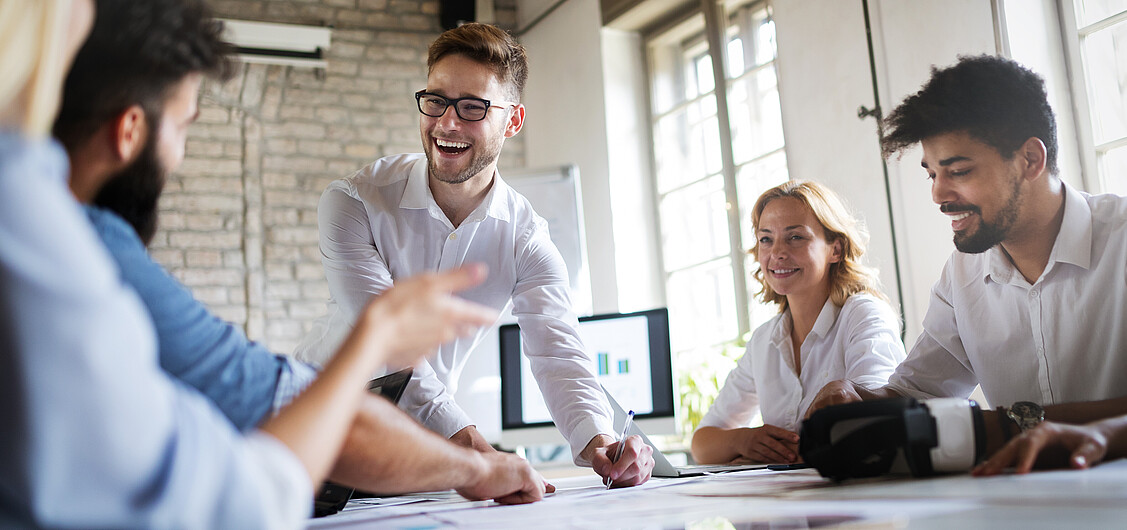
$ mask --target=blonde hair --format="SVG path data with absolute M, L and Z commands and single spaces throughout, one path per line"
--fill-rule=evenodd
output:
M 58 108 L 65 71 L 65 50 L 71 0 L 0 0 L 0 113 L 9 110 L 12 105 L 21 105 L 13 116 L 24 134 L 31 136 L 44 136 L 48 134 Z
M 840 308 L 852 294 L 867 293 L 888 302 L 888 298 L 881 292 L 876 270 L 860 264 L 868 241 L 868 233 L 863 224 L 851 214 L 839 197 L 827 187 L 812 181 L 792 180 L 764 192 L 753 206 L 752 219 L 754 233 L 758 233 L 760 217 L 768 203 L 776 199 L 788 197 L 798 200 L 811 210 L 823 228 L 825 240 L 831 243 L 838 241 L 841 245 L 842 257 L 839 262 L 830 264 L 829 270 L 830 286 L 830 299 Z M 778 304 L 780 313 L 787 308 L 787 296 L 776 293 L 765 280 L 762 269 L 757 267 L 752 276 L 762 287 L 758 293 L 765 302 Z M 756 244 L 749 250 L 750 254 L 758 256 L 759 243 L 756 237 Z

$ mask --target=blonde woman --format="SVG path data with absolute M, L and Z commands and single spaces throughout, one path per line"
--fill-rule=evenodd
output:
M 476 267 L 404 281 L 368 305 L 351 334 L 317 380 L 280 413 L 249 432 L 239 432 L 206 398 L 169 378 L 158 366 L 153 328 L 135 294 L 122 285 L 113 264 L 67 187 L 67 157 L 59 145 L 45 137 L 58 106 L 62 77 L 92 24 L 91 0 L 0 0 L 0 242 L 0 416 L 0 527 L 64 527 L 289 528 L 301 526 L 310 511 L 313 486 L 321 482 L 332 465 L 364 395 L 365 375 L 381 364 L 411 365 L 442 342 L 464 335 L 496 318 L 494 312 L 449 295 L 481 282 L 484 268 Z M 540 499 L 544 487 L 532 471 L 501 481 L 528 500 Z
M 868 234 L 830 189 L 810 181 L 790 181 L 762 193 L 751 211 L 757 242 L 750 252 L 756 257 L 759 265 L 753 276 L 760 283 L 762 300 L 778 305 L 780 314 L 755 330 L 746 350 L 692 438 L 692 454 L 699 463 L 722 463 L 736 461 L 787 463 L 798 461 L 798 431 L 802 417 L 818 390 L 831 381 L 844 378 L 873 388 L 882 386 L 905 356 L 897 316 L 880 290 L 875 272 L 860 264 Z M 748 426 L 758 412 L 762 414 L 762 427 Z

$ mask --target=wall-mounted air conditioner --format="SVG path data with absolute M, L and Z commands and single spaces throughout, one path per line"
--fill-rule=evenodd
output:
M 225 38 L 236 46 L 239 59 L 248 63 L 254 63 L 323 68 L 327 66 L 326 58 L 331 39 L 331 29 L 322 27 L 256 22 L 225 19 Z

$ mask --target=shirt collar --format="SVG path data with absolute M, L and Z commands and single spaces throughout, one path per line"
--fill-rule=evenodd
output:
M 832 299 L 828 297 L 811 331 L 811 335 L 816 335 L 823 338 L 828 335 L 834 324 L 840 311 L 840 307 L 833 303 Z
M 429 187 L 428 170 L 428 165 L 426 157 L 420 157 L 412 166 L 404 193 L 399 204 L 400 208 L 409 209 L 425 209 L 430 210 L 432 214 L 445 219 L 445 215 L 437 204 Z M 510 220 L 509 208 L 506 208 L 507 199 L 511 194 L 511 188 L 501 179 L 499 171 L 496 170 L 492 186 L 481 204 L 467 217 L 466 221 L 482 221 L 487 215 L 506 222 Z
M 1061 225 L 1043 275 L 1051 270 L 1055 263 L 1069 263 L 1086 269 L 1090 268 L 1092 237 L 1092 217 L 1091 208 L 1081 193 L 1066 184 L 1062 184 L 1064 191 L 1064 213 Z M 991 279 L 999 283 L 1008 283 L 1017 276 L 1018 272 L 1000 245 L 996 245 L 987 251 L 982 277 L 986 279 Z
M 833 327 L 840 312 L 840 307 L 833 303 L 832 299 L 828 298 L 820 312 L 809 335 L 815 335 L 821 338 L 825 338 Z M 792 319 L 788 308 L 781 316 L 772 333 L 772 341 L 776 348 L 782 348 L 783 343 L 789 344 L 792 324 Z

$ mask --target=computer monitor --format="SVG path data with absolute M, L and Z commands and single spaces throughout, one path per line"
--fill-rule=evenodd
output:
M 591 358 L 591 369 L 600 384 L 623 406 L 635 411 L 635 421 L 649 434 L 676 434 L 675 411 L 667 308 L 624 314 L 605 314 L 579 318 L 578 332 Z M 562 444 L 566 442 L 553 423 L 538 386 L 532 374 L 528 358 L 522 354 L 522 340 L 518 324 L 508 324 L 499 328 L 499 347 L 501 386 L 501 408 L 502 444 L 509 447 L 548 444 Z

